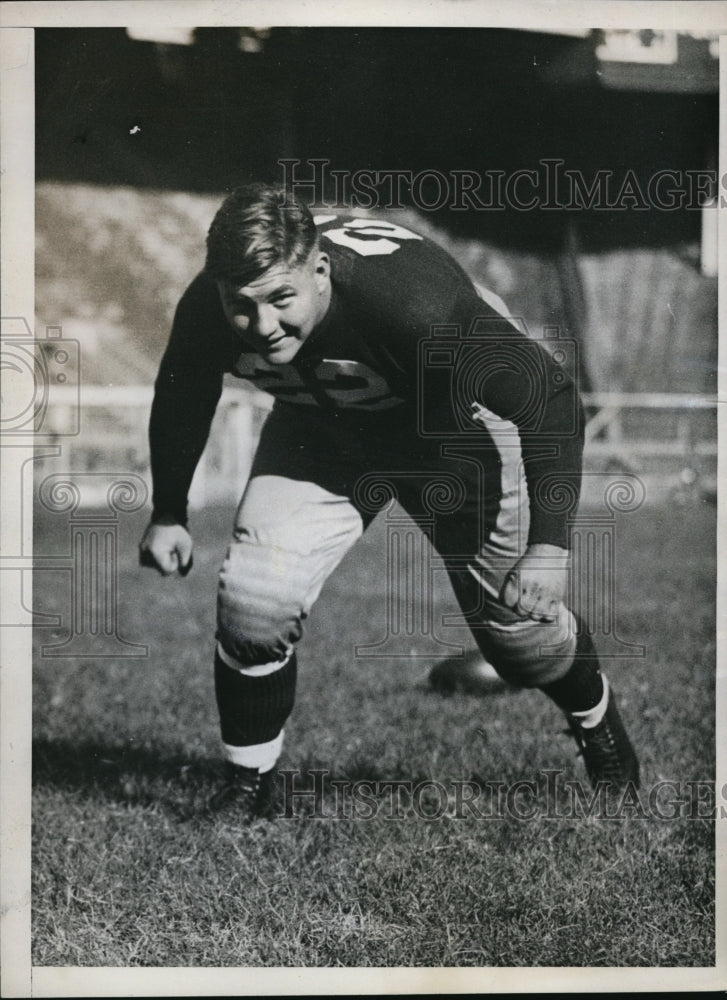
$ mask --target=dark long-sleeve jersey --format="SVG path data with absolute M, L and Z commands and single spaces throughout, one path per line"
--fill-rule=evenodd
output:
M 583 417 L 576 389 L 569 372 L 570 345 L 560 343 L 550 352 L 483 300 L 457 261 L 432 241 L 392 223 L 330 215 L 317 218 L 322 248 L 331 258 L 332 297 L 328 312 L 288 365 L 269 364 L 247 348 L 226 321 L 216 285 L 203 271 L 194 280 L 181 298 L 156 382 L 150 425 L 154 520 L 169 516 L 186 525 L 188 489 L 208 435 L 226 372 L 246 380 L 269 393 L 294 416 L 297 406 L 314 407 L 353 429 L 364 441 L 385 440 L 391 427 L 410 453 L 440 447 L 442 443 L 489 438 L 481 416 L 486 410 L 510 422 L 522 452 L 530 504 L 529 543 L 544 542 L 567 547 L 566 509 L 547 500 L 563 486 L 577 499 L 581 464 Z

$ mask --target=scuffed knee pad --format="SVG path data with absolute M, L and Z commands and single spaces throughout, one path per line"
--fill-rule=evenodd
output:
M 306 600 L 310 585 L 308 564 L 304 555 L 262 543 L 251 533 L 240 532 L 240 537 L 231 544 L 219 574 L 216 637 L 226 652 L 242 664 L 266 663 L 284 658 L 302 634 L 302 621 L 307 615 Z
M 538 687 L 559 679 L 566 673 L 572 664 L 575 651 L 575 624 L 572 614 L 564 607 L 554 623 L 543 623 L 528 619 L 518 619 L 513 613 L 510 621 L 490 621 L 478 627 L 473 627 L 473 632 L 482 650 L 505 680 L 514 685 L 524 687 Z

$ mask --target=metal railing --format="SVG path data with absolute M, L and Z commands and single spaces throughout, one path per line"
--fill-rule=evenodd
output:
M 586 461 L 597 464 L 612 459 L 628 469 L 634 461 L 648 457 L 675 461 L 685 469 L 717 457 L 716 423 L 713 428 L 695 427 L 697 415 L 716 410 L 717 397 L 701 394 L 596 392 L 583 395 L 589 418 L 586 429 Z M 55 390 L 40 432 L 45 442 L 57 442 L 61 447 L 55 467 L 70 473 L 101 469 L 128 472 L 148 477 L 147 422 L 154 389 L 150 386 L 118 386 L 82 385 L 77 389 Z M 210 439 L 194 479 L 189 504 L 198 508 L 206 503 L 237 498 L 248 475 L 260 429 L 272 405 L 271 396 L 245 387 L 225 386 L 214 420 Z M 657 414 L 672 415 L 659 426 L 659 434 L 634 432 L 634 415 Z M 80 419 L 74 422 L 68 408 L 80 407 Z M 79 431 L 70 435 L 62 429 L 76 423 Z M 38 463 L 37 475 L 44 475 L 43 462 Z

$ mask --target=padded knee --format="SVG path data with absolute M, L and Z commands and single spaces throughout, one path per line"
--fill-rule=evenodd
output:
M 289 551 L 267 544 L 261 544 L 254 534 L 241 531 L 230 546 L 219 575 L 216 637 L 225 651 L 244 666 L 282 660 L 302 634 L 302 621 L 306 616 L 305 598 L 309 584 L 305 558 L 299 553 Z
M 504 679 L 514 685 L 524 687 L 539 687 L 557 680 L 566 674 L 573 661 L 576 647 L 575 623 L 572 615 L 564 606 L 555 622 L 546 624 L 529 619 L 518 619 L 513 613 L 509 622 L 498 620 L 472 624 L 473 633 L 483 652 Z

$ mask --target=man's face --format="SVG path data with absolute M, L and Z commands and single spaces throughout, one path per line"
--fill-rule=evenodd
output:
M 296 268 L 282 263 L 274 265 L 255 280 L 244 286 L 227 281 L 218 281 L 218 286 L 225 315 L 229 323 L 242 340 L 266 361 L 272 364 L 285 364 L 291 361 L 312 331 L 323 318 L 330 302 L 330 267 L 327 255 L 320 252 Z

